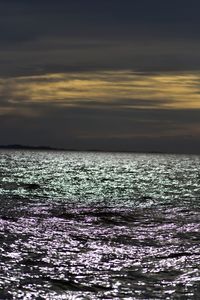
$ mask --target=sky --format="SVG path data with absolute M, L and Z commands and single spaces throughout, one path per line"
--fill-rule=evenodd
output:
M 95 149 L 109 151 L 149 151 L 187 153 L 200 153 L 200 20 L 199 15 L 200 1 L 171 0 L 167 1 L 149 0 L 60 0 L 56 1 L 36 0 L 0 0 L 0 145 L 13 144 L 40 145 L 79 150 Z

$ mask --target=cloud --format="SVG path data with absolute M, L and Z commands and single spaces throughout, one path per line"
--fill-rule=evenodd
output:
M 109 109 L 121 109 L 125 108 L 132 109 L 139 108 L 148 109 L 178 109 L 189 109 L 200 108 L 200 73 L 196 72 L 190 73 L 139 73 L 126 70 L 122 71 L 77 72 L 30 76 L 7 78 L 0 78 L 0 103 L 1 107 L 14 108 L 20 107 L 23 111 L 24 108 L 34 109 L 34 105 L 50 105 L 57 107 L 106 107 Z
M 1 76 L 29 75 L 47 73 L 67 72 L 71 70 L 78 70 L 129 69 L 143 71 L 169 71 L 200 70 L 200 47 L 199 38 L 200 22 L 198 13 L 200 8 L 200 4 L 196 1 L 193 5 L 185 1 L 162 2 L 156 1 L 138 1 L 126 0 L 126 4 L 121 0 L 83 1 L 77 0 L 61 1 L 11 1 L 0 1 L 0 24 L 1 28 L 0 35 L 0 63 L 1 67 L 0 72 Z
M 131 110 L 127 108 L 117 110 L 113 109 L 90 107 L 74 107 L 66 108 L 46 106 L 40 107 L 41 114 L 37 116 L 33 117 L 23 115 L 19 116 L 15 114 L 4 115 L 0 116 L 1 125 L 0 129 L 1 141 L 2 144 L 17 143 L 35 145 L 47 145 L 78 149 L 90 149 L 142 151 L 162 151 L 200 153 L 200 142 L 199 138 L 200 130 L 200 123 L 199 121 L 200 109 L 192 110 L 172 109 L 137 109 Z
M 200 24 L 199 13 L 200 5 L 197 1 L 192 4 L 185 0 L 164 1 L 152 0 L 131 1 L 133 0 L 110 0 L 95 1 L 89 0 L 49 1 L 1 0 L 0 5 L 0 66 L 0 132 L 2 139 L 1 143 L 34 143 L 83 148 L 90 147 L 119 148 L 120 143 L 124 149 L 160 147 L 172 148 L 182 150 L 183 146 L 189 149 L 199 149 L 200 79 L 200 45 L 199 38 Z

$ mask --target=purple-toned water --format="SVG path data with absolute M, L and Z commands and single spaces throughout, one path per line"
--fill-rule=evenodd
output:
M 200 156 L 172 155 L 60 152 L 0 151 L 0 247 L 0 299 L 200 299 Z

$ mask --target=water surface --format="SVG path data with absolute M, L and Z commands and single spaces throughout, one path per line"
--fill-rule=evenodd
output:
M 200 299 L 200 294 L 200 214 L 200 156 L 173 155 L 62 152 L 15 151 L 0 151 L 0 224 L 1 254 L 0 299 Z

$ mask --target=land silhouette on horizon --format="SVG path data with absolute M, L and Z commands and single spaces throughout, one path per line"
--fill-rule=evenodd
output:
M 15 144 L 10 144 L 6 145 L 0 145 L 0 151 L 1 149 L 14 150 L 25 150 L 52 151 L 63 151 L 82 152 L 111 152 L 116 153 L 114 152 L 121 153 L 138 153 L 157 154 L 197 154 L 198 156 L 198 153 L 178 152 L 169 152 L 159 151 L 151 150 L 153 151 L 135 150 L 116 150 L 110 149 L 106 150 L 102 149 L 98 149 L 90 148 L 86 149 L 66 148 L 55 147 L 43 145 L 33 145 Z

